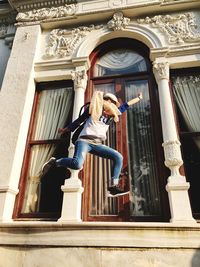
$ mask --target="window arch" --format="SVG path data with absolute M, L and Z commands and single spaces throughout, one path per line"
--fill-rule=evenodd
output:
M 121 103 L 125 102 L 137 96 L 138 92 L 142 92 L 144 97 L 143 101 L 129 108 L 127 112 L 121 116 L 120 123 L 111 127 L 105 144 L 110 146 L 122 153 L 124 158 L 121 183 L 130 189 L 130 197 L 126 196 L 115 199 L 110 199 L 106 196 L 107 188 L 111 178 L 111 162 L 89 155 L 86 162 L 83 173 L 85 187 L 84 200 L 84 212 L 83 216 L 85 220 L 150 220 L 163 217 L 162 210 L 162 193 L 165 192 L 164 185 L 159 179 L 164 167 L 160 165 L 160 159 L 163 158 L 161 142 L 161 132 L 157 92 L 152 73 L 151 64 L 148 57 L 149 51 L 145 45 L 137 41 L 130 40 L 127 38 L 116 38 L 116 39 L 108 41 L 95 49 L 90 56 L 91 63 L 91 67 L 89 71 L 89 84 L 86 95 L 87 101 L 91 98 L 93 91 L 98 90 L 116 94 Z

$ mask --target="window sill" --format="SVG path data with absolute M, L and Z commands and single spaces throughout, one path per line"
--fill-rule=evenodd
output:
M 185 248 L 199 248 L 200 232 L 200 224 L 190 224 L 154 223 L 150 223 L 102 222 L 61 223 L 56 222 L 13 222 L 9 223 L 0 223 L 0 245 L 23 246 L 27 246 L 72 247 L 108 247 L 117 248 L 121 247 L 154 248 L 176 248 L 180 247 Z

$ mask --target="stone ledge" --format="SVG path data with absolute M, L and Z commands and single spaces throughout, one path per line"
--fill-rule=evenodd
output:
M 110 247 L 118 248 L 122 247 L 139 248 L 200 248 L 200 225 L 188 225 L 164 223 L 107 223 L 103 222 L 99 223 L 93 222 L 69 223 L 35 222 L 14 222 L 12 223 L 4 223 L 0 224 L 0 245 L 19 246 L 25 246 L 64 247 Z

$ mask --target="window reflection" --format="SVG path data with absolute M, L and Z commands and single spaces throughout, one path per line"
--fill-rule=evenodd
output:
M 122 74 L 134 73 L 147 71 L 147 68 L 146 63 L 143 57 L 137 53 L 132 51 L 133 50 L 125 49 L 117 49 L 113 51 L 111 51 L 102 56 L 96 63 L 94 69 L 94 77 Z

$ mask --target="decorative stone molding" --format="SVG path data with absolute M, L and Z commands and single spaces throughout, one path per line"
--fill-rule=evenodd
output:
M 120 7 L 124 4 L 124 0 L 109 0 L 109 7 L 113 8 L 118 7 Z
M 178 171 L 179 168 L 183 163 L 180 150 L 180 142 L 177 140 L 173 140 L 175 141 L 167 141 L 162 144 L 162 145 L 164 148 L 165 160 L 165 164 L 172 172 L 172 176 L 180 175 Z
M 125 18 L 122 12 L 118 12 L 113 15 L 113 19 L 108 22 L 107 25 L 109 29 L 113 29 L 115 31 L 119 30 L 123 30 L 129 25 L 130 21 L 130 19 L 126 17 Z
M 36 10 L 34 9 L 30 11 L 25 12 L 21 12 L 17 14 L 16 20 L 19 22 L 24 22 L 41 21 L 50 20 L 56 18 L 67 17 L 75 15 L 77 11 L 77 5 L 73 4 L 69 5 L 66 5 L 57 7 L 45 8 L 40 9 Z
M 94 30 L 98 29 L 102 27 L 102 25 L 96 26 L 92 25 L 88 27 L 84 27 L 84 26 L 72 29 L 71 31 L 63 29 L 55 29 L 51 31 L 48 44 L 46 51 L 45 57 L 49 58 L 54 57 L 62 57 L 71 56 L 74 50 L 78 45 L 81 41 L 83 37 L 84 37 L 93 30 Z
M 175 43 L 182 44 L 186 42 L 193 42 L 200 41 L 200 33 L 194 30 L 195 29 L 197 28 L 197 23 L 196 25 L 194 19 L 192 15 L 193 14 L 187 13 L 183 14 L 174 16 L 168 15 L 158 15 L 151 18 L 149 17 L 144 18 L 146 19 L 137 19 L 138 23 L 145 24 L 151 24 L 152 26 L 153 27 L 158 28 L 169 37 L 168 38 L 169 43 L 173 44 Z
M 83 88 L 85 91 L 87 83 L 87 77 L 88 79 L 87 75 L 86 70 L 81 70 L 83 71 L 73 71 L 71 72 L 72 78 L 73 82 L 74 80 L 75 89 L 78 88 Z
M 48 8 L 54 6 L 54 7 L 63 5 L 68 4 L 74 4 L 78 1 L 74 0 L 43 0 L 31 1 L 23 0 L 19 1 L 13 0 L 9 0 L 9 1 L 14 8 L 19 12 L 22 12 L 30 10 L 45 8 Z
M 166 79 L 169 80 L 169 63 L 167 62 L 155 62 L 157 61 L 153 62 L 153 70 L 157 83 L 162 79 Z

